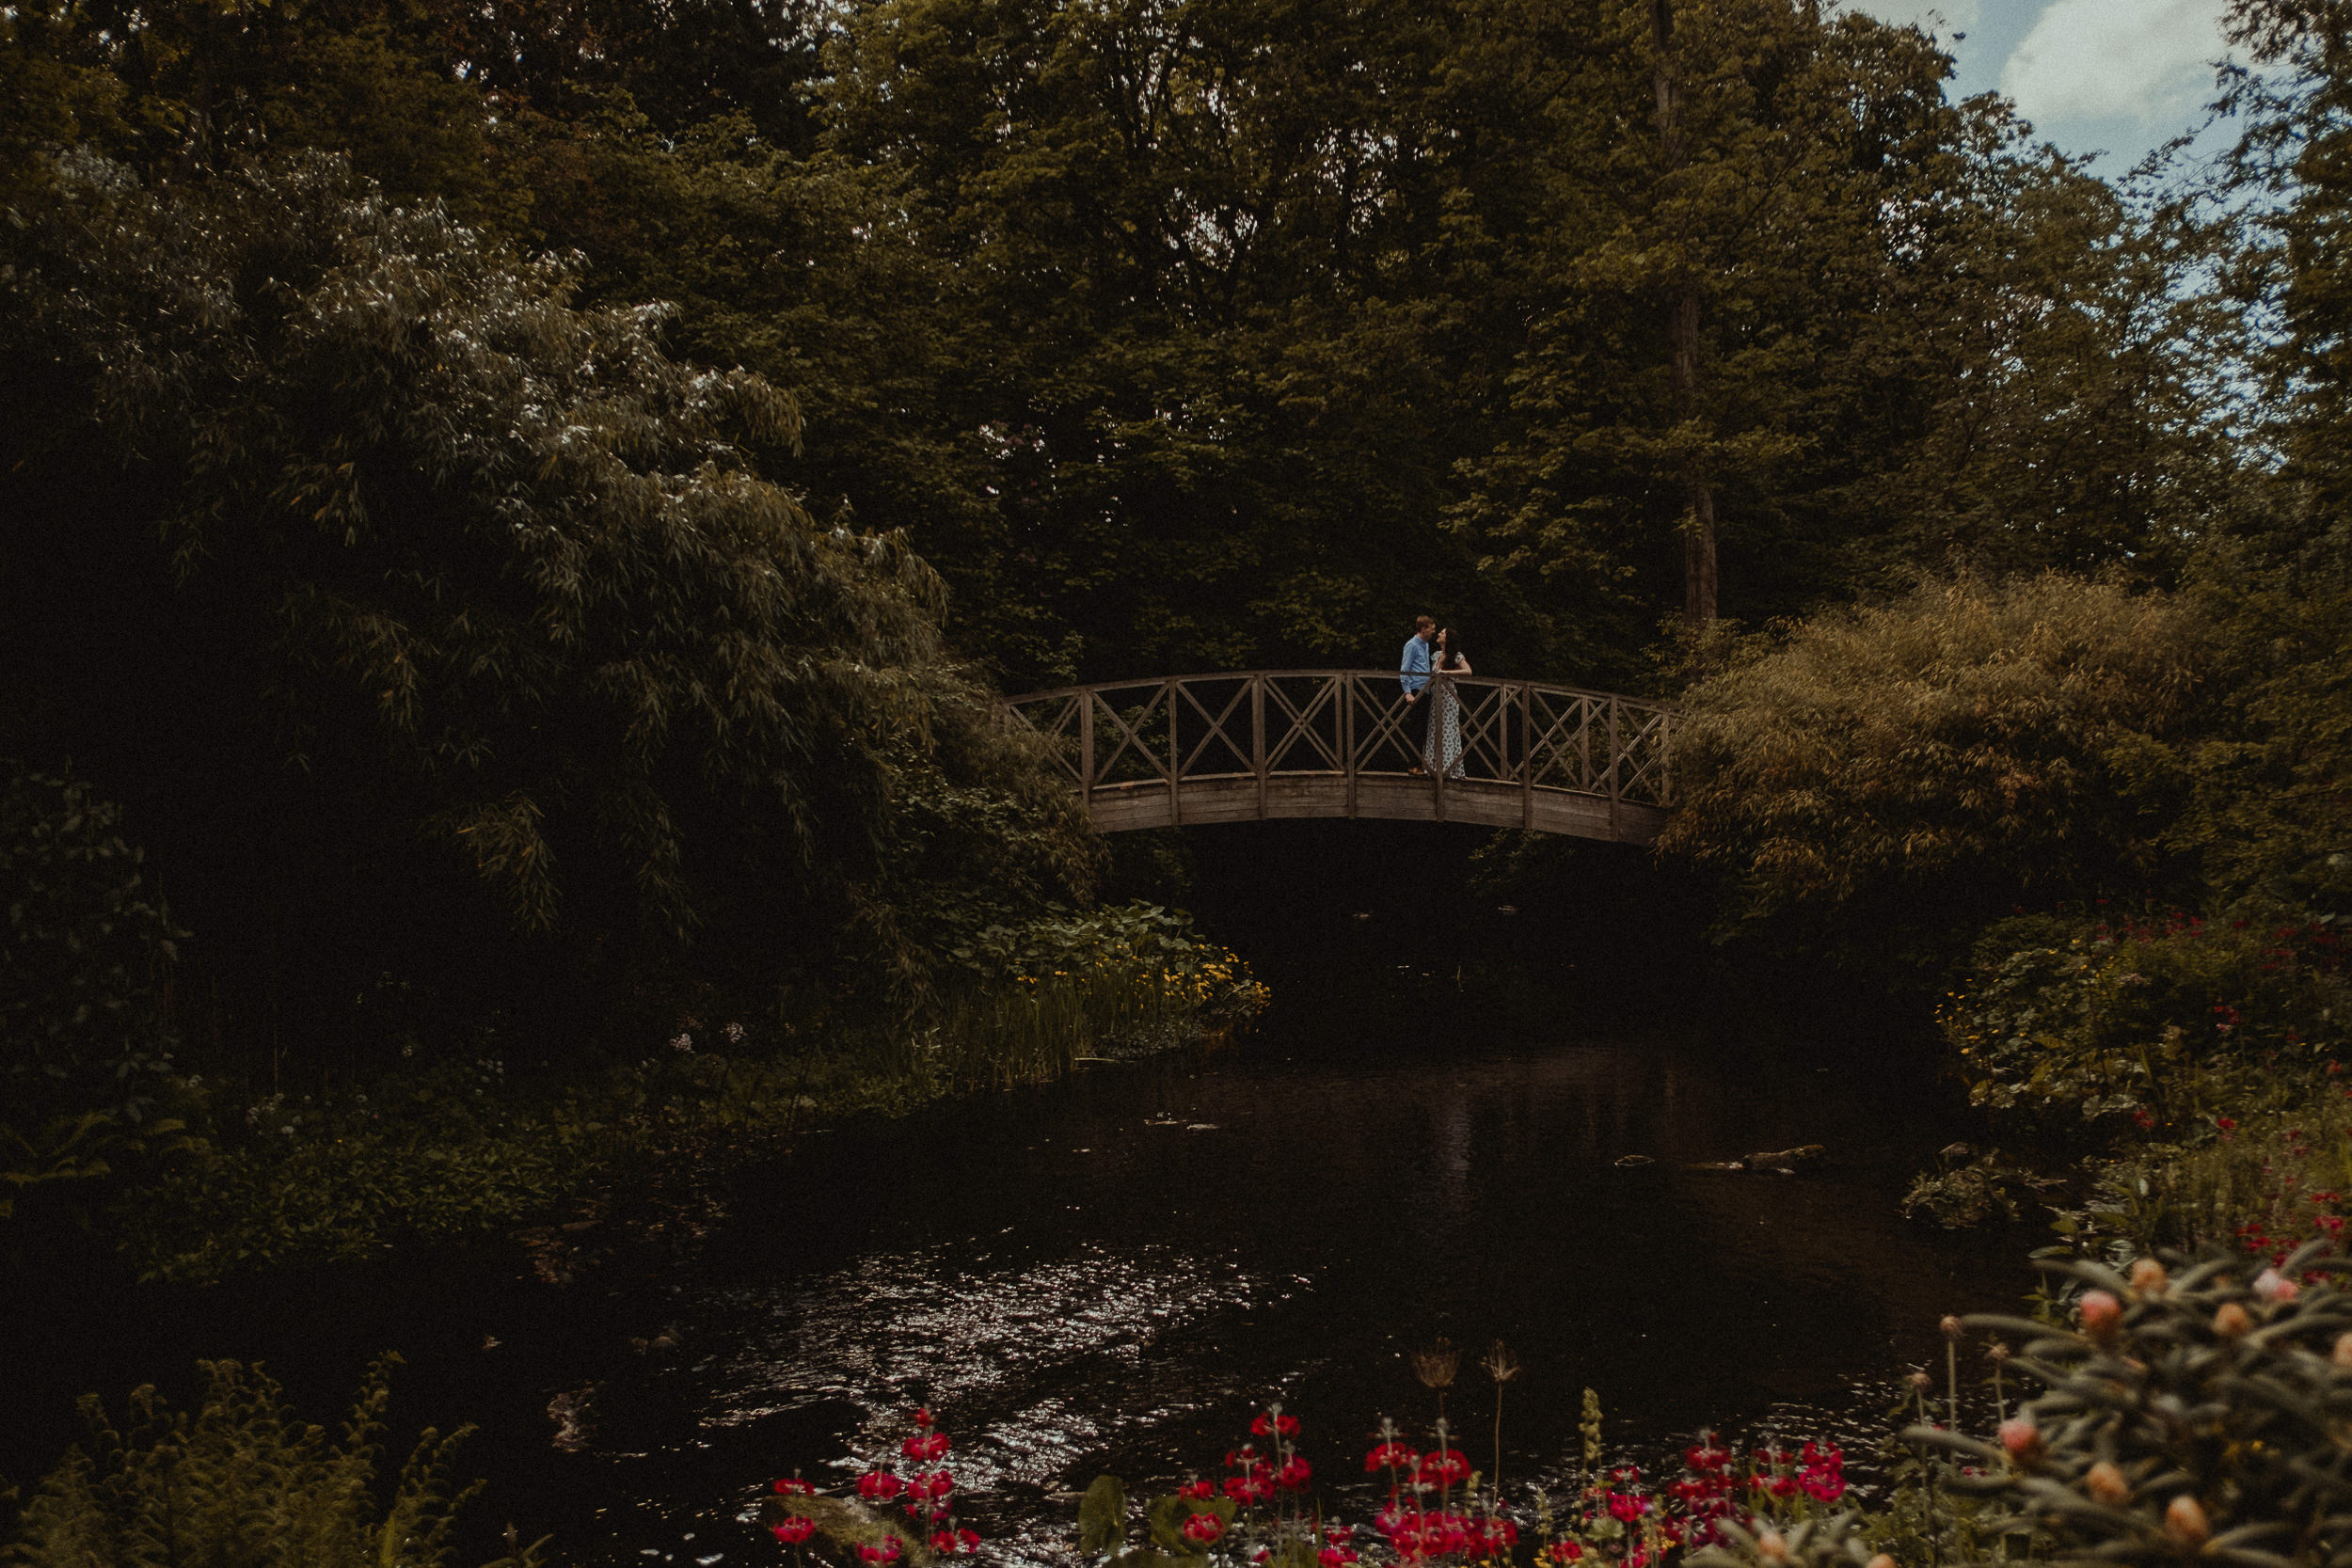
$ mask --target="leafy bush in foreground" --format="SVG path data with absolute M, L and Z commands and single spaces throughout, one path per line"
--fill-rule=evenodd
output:
M 469 1427 L 443 1438 L 428 1428 L 381 1507 L 376 1496 L 376 1465 L 388 1397 L 389 1356 L 372 1370 L 339 1441 L 300 1421 L 261 1370 L 227 1361 L 201 1363 L 206 1388 L 194 1414 L 173 1414 L 148 1386 L 131 1395 L 128 1430 L 117 1428 L 95 1395 L 82 1402 L 91 1436 L 38 1486 L 0 1560 L 19 1568 L 439 1568 L 451 1560 L 449 1540 L 457 1511 L 480 1487 L 453 1485 L 449 1462 Z M 521 1547 L 510 1528 L 510 1554 L 488 1568 L 536 1568 L 543 1542 Z
M 2352 1298 L 2331 1283 L 2352 1266 L 2322 1243 L 2305 1247 L 2276 1269 L 2236 1255 L 2213 1254 L 2175 1270 L 2143 1257 L 2125 1275 L 2088 1262 L 2066 1266 L 2081 1289 L 2073 1330 L 2016 1318 L 1970 1317 L 1969 1326 L 2018 1335 L 2024 1348 L 2010 1364 L 2043 1386 L 1989 1442 L 1934 1429 L 1906 1434 L 1973 1459 L 1981 1470 L 1955 1483 L 1997 1502 L 2017 1532 L 2040 1532 L 2053 1560 L 2150 1563 L 2193 1557 L 2262 1568 L 2286 1563 L 2341 1563 L 2352 1556 L 2352 1471 L 2342 1436 L 2352 1409 Z

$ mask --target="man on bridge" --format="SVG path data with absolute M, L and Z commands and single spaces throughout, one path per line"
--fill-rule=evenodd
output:
M 1400 678 L 1408 706 L 1416 703 L 1420 694 L 1428 686 L 1432 668 L 1430 646 L 1436 631 L 1436 622 L 1424 612 L 1416 617 L 1416 631 L 1404 646 L 1400 668 Z M 1423 774 L 1424 768 L 1417 765 L 1409 770 L 1416 775 Z

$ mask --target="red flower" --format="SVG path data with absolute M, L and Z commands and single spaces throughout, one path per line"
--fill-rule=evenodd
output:
M 1204 1544 L 1215 1543 L 1225 1531 L 1225 1522 L 1216 1513 L 1198 1513 L 1190 1515 L 1181 1528 L 1181 1532 L 1185 1539 Z
M 815 1528 L 814 1520 L 804 1516 L 794 1516 L 784 1520 L 771 1527 L 771 1532 L 781 1544 L 798 1544 L 809 1539 Z
M 1351 1549 L 1339 1546 L 1326 1546 L 1317 1555 L 1321 1568 L 1343 1568 L 1358 1560 L 1358 1554 Z
M 901 1446 L 902 1454 L 909 1460 L 918 1462 L 935 1461 L 947 1453 L 951 1446 L 948 1434 L 931 1430 L 908 1438 Z
M 1650 1509 L 1646 1500 L 1631 1494 L 1610 1493 L 1607 1501 L 1608 1510 L 1612 1516 L 1623 1523 L 1632 1523 Z
M 1421 1457 L 1406 1444 L 1391 1442 L 1374 1447 L 1367 1454 L 1365 1468 L 1368 1473 L 1386 1467 L 1408 1471 L 1414 1470 Z
M 1295 1434 L 1299 1429 L 1299 1424 L 1295 1418 L 1285 1415 L 1277 1415 L 1270 1411 L 1259 1415 L 1251 1423 L 1250 1431 L 1257 1435 L 1274 1435 L 1288 1436 Z
M 1274 1478 L 1275 1483 L 1280 1489 L 1291 1491 L 1302 1491 L 1307 1487 L 1311 1474 L 1311 1468 L 1308 1461 L 1301 1457 L 1294 1457 L 1283 1465 Z
M 1178 1488 L 1176 1496 L 1190 1500 L 1204 1500 L 1216 1497 L 1217 1489 L 1215 1483 L 1206 1480 L 1196 1480 Z
M 918 1475 L 910 1479 L 907 1487 L 908 1497 L 917 1500 L 945 1498 L 952 1493 L 954 1483 L 951 1474 L 943 1468 L 927 1475 Z
M 2233 1118 L 2224 1117 L 2217 1118 L 2217 1125 L 2220 1130 L 2227 1131 L 2233 1130 L 2238 1125 Z
M 1251 1446 L 1246 1445 L 1238 1449 L 1229 1451 L 1223 1462 L 1228 1467 L 1249 1471 L 1263 1467 L 1264 1457 Z
M 899 1555 L 899 1544 L 895 1538 L 885 1541 L 881 1546 L 862 1545 L 858 1546 L 858 1555 L 865 1562 L 877 1564 L 895 1560 Z
M 1354 1527 L 1343 1524 L 1331 1524 L 1325 1527 L 1323 1532 L 1325 1540 L 1330 1544 L 1344 1544 L 1352 1539 Z
M 812 1483 L 796 1477 L 779 1479 L 773 1484 L 774 1493 L 783 1496 L 814 1496 L 815 1489 Z
M 930 1538 L 930 1547 L 943 1554 L 959 1554 L 976 1551 L 981 1541 L 977 1532 L 969 1528 L 937 1530 Z
M 1424 1484 L 1451 1485 L 1466 1479 L 1470 1471 L 1467 1457 L 1459 1450 L 1444 1449 L 1422 1455 L 1417 1470 L 1417 1479 Z
M 1263 1467 L 1248 1474 L 1230 1478 L 1224 1482 L 1223 1491 L 1237 1503 L 1248 1505 L 1264 1501 L 1272 1497 L 1274 1489 L 1273 1482 L 1265 1477 Z
M 934 1418 L 928 1407 L 919 1407 L 911 1413 L 911 1421 L 919 1428 L 927 1428 L 932 1425 Z
M 878 1470 L 859 1477 L 858 1489 L 861 1496 L 870 1500 L 888 1500 L 896 1497 L 904 1487 L 902 1479 L 891 1472 Z
M 1712 1433 L 1705 1433 L 1700 1444 L 1685 1450 L 1686 1465 L 1693 1471 L 1703 1473 L 1720 1470 L 1727 1467 L 1733 1456 L 1729 1450 L 1714 1445 Z

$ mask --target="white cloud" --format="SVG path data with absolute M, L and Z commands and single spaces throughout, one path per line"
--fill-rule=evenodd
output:
M 2185 121 L 2212 87 L 2210 63 L 2225 51 L 2218 26 L 2227 0 L 2055 0 L 2011 54 L 2002 71 L 2001 87 L 2028 119 L 2043 125 L 2073 120 L 2132 120 L 2143 125 Z

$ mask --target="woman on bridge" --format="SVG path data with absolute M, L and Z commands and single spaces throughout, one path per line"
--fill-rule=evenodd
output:
M 1459 780 L 1465 778 L 1459 701 L 1453 679 L 1473 673 L 1466 656 L 1450 646 L 1450 628 L 1441 628 L 1437 632 L 1429 721 L 1422 753 L 1422 769 L 1433 775 L 1442 774 L 1445 779 Z

